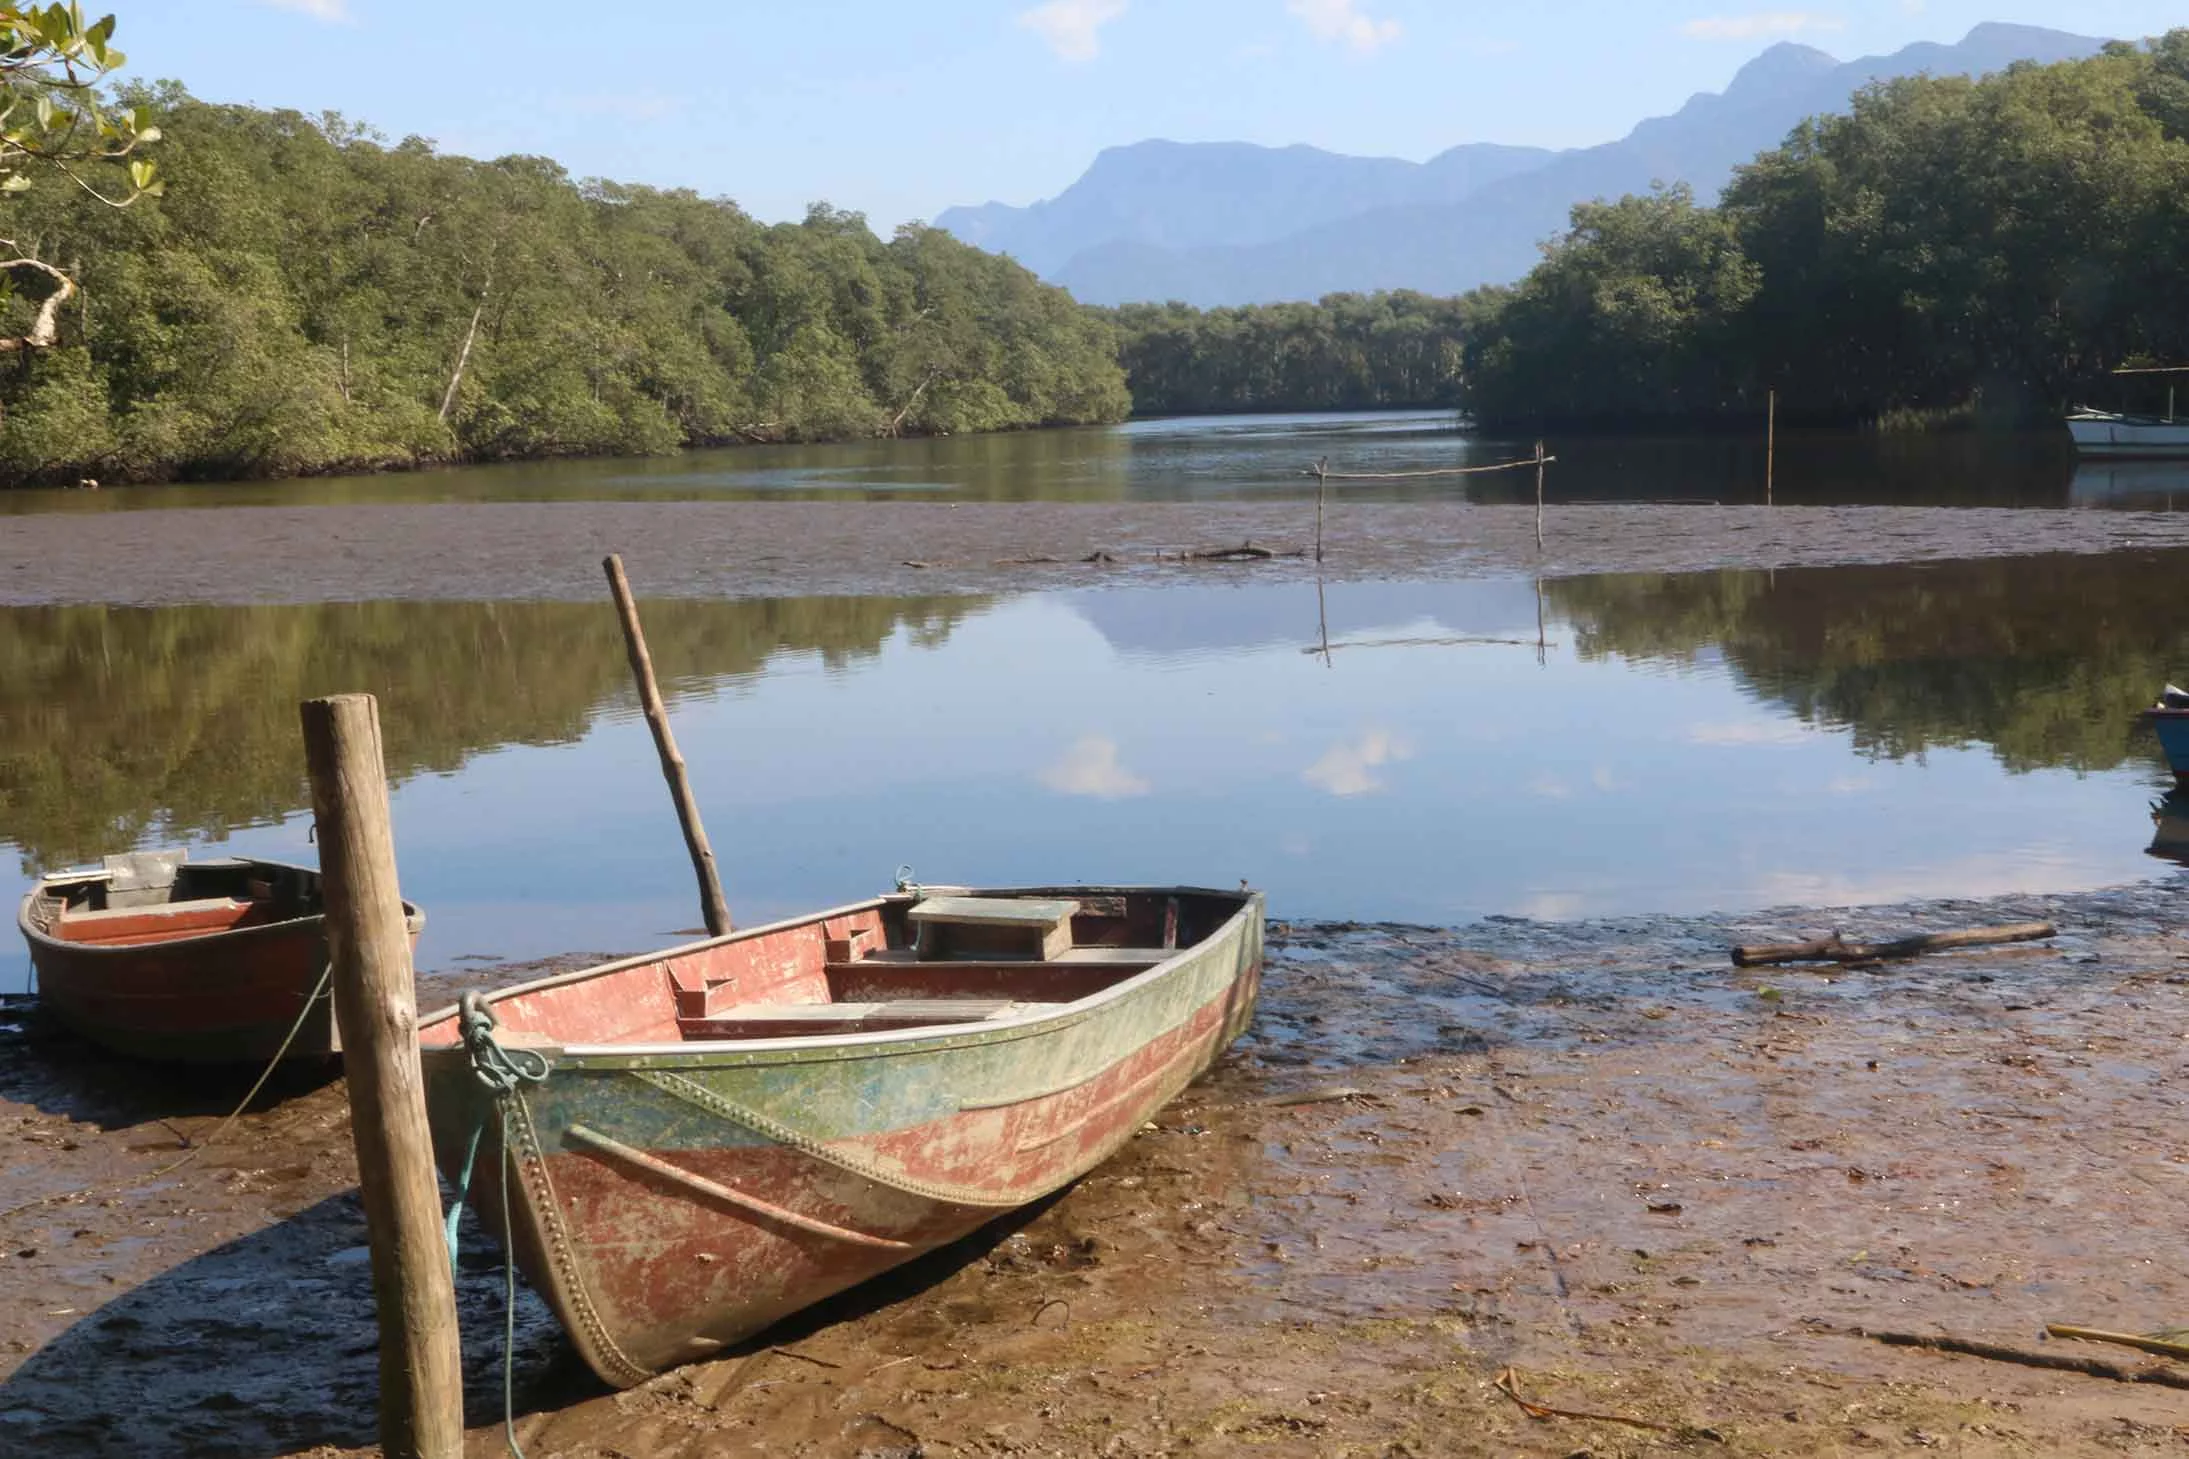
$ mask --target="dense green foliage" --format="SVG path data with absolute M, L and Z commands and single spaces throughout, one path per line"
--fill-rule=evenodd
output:
M 552 161 L 518 156 L 488 163 L 439 154 L 417 138 L 393 146 L 337 118 L 202 104 L 169 87 L 123 97 L 161 127 L 165 195 L 117 212 L 73 189 L 41 188 L 3 205 L 24 250 L 74 272 L 84 293 L 62 313 L 60 345 L 0 378 L 0 477 L 284 474 L 452 459 L 667 450 L 688 443 L 958 432 L 1121 419 L 1130 408 L 1108 324 L 1016 266 L 918 226 L 881 243 L 858 216 L 816 206 L 801 224 L 762 226 L 725 201 L 608 183 L 575 184 Z
M 2143 48 L 2117 44 L 2091 60 L 2015 68 L 1982 80 L 1915 78 L 1880 84 L 1857 96 L 1851 115 L 1813 119 L 1740 173 L 1717 208 L 1700 208 L 1681 190 L 1576 209 L 1573 228 L 1519 286 L 1474 296 L 1466 349 L 1467 407 L 1486 424 L 1631 424 L 1760 414 L 1768 388 L 1798 417 L 1847 420 L 1970 405 L 2005 416 L 2056 411 L 2081 394 L 2106 390 L 2105 371 L 2132 359 L 2189 359 L 2189 30 L 2177 30 Z
M 1127 305 L 1108 312 L 1115 324 L 1136 415 L 1152 415 L 1451 406 L 1458 395 L 1460 301 L 1403 292 L 1329 295 L 1316 304 L 1292 303 L 1201 311 L 1180 303 Z

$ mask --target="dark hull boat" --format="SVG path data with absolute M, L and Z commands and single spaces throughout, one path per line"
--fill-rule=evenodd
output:
M 318 873 L 309 868 L 241 857 L 191 863 L 181 851 L 110 856 L 101 869 L 58 873 L 43 879 L 22 901 L 18 920 L 36 971 L 40 1004 L 80 1034 L 125 1055 L 197 1063 L 261 1062 L 273 1056 L 294 1027 L 288 1057 L 325 1057 L 338 1047 L 329 998 L 307 1009 L 328 962 Z M 413 940 L 424 924 L 418 908 L 404 904 Z
M 2175 777 L 2177 789 L 2189 789 L 2189 693 L 2167 683 L 2158 702 L 2143 712 L 2143 718 L 2152 725 Z
M 1075 888 L 940 895 L 901 894 L 495 992 L 425 1020 L 419 1034 L 437 1155 L 450 1179 L 468 1183 L 490 1232 L 509 1222 L 516 1259 L 600 1377 L 619 1388 L 715 1352 L 826 1296 L 960 1238 L 1005 1212 L 1057 1191 L 1112 1154 L 1146 1119 L 1211 1065 L 1251 1018 L 1262 959 L 1263 901 L 1258 893 L 1162 889 Z M 498 1095 L 480 1071 L 527 1069 Z M 513 1201 L 503 1210 L 503 1170 L 514 1169 Z

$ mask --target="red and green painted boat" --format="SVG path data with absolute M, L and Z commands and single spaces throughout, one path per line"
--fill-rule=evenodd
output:
M 265 1062 L 287 1045 L 288 1058 L 327 1057 L 339 1048 L 329 998 L 312 999 L 328 964 L 319 873 L 311 868 L 244 857 L 192 862 L 182 850 L 108 856 L 100 868 L 57 872 L 42 879 L 22 900 L 18 920 L 35 970 L 40 1005 L 83 1036 L 125 1055 L 193 1063 Z M 414 905 L 403 904 L 413 941 L 423 927 L 423 916 Z
M 1117 1150 L 1147 1118 L 1211 1066 L 1252 1017 L 1262 959 L 1263 903 L 1260 893 L 1161 888 L 907 892 L 477 996 L 421 1023 L 422 1058 L 438 1161 L 476 1200 L 488 1231 L 510 1231 L 514 1257 L 599 1376 L 618 1388 L 714 1353 L 827 1296 L 948 1243 L 1077 1179 Z

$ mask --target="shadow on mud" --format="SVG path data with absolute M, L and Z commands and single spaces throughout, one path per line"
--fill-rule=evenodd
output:
M 234 1109 L 260 1074 L 263 1066 L 206 1066 L 156 1063 L 124 1058 L 78 1036 L 38 1009 L 35 998 L 12 996 L 0 1004 L 0 1097 L 111 1132 L 170 1118 L 224 1116 Z M 332 1058 L 288 1062 L 275 1072 L 253 1103 L 260 1110 L 325 1086 L 339 1073 L 339 1063 Z
M 85 1317 L 26 1360 L 0 1387 L 0 1451 L 62 1458 L 186 1454 L 214 1459 L 270 1459 L 316 1445 L 363 1446 L 376 1442 L 378 1340 L 363 1212 L 353 1191 L 166 1271 Z M 1053 1203 L 1054 1197 L 1010 1215 L 960 1241 L 798 1314 L 724 1358 L 789 1343 L 913 1298 L 983 1257 Z M 459 1240 L 458 1303 L 462 1330 L 467 1425 L 494 1425 L 502 1419 L 503 1277 L 499 1249 L 467 1212 Z M 543 1302 L 519 1280 L 514 1357 L 518 1414 L 561 1408 L 604 1390 L 578 1358 Z

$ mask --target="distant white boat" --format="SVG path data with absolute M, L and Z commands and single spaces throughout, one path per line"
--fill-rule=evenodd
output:
M 2067 424 L 2079 453 L 2094 456 L 2189 457 L 2189 420 L 2124 414 L 2082 408 L 2067 417 Z
M 2169 384 L 2165 416 L 2116 413 L 2082 406 L 2067 416 L 2067 424 L 2079 454 L 2089 456 L 2128 457 L 2189 457 L 2189 418 L 2178 418 L 2175 411 L 2175 388 Z M 2189 375 L 2189 366 L 2162 365 L 2121 367 L 2111 372 L 2116 376 Z

